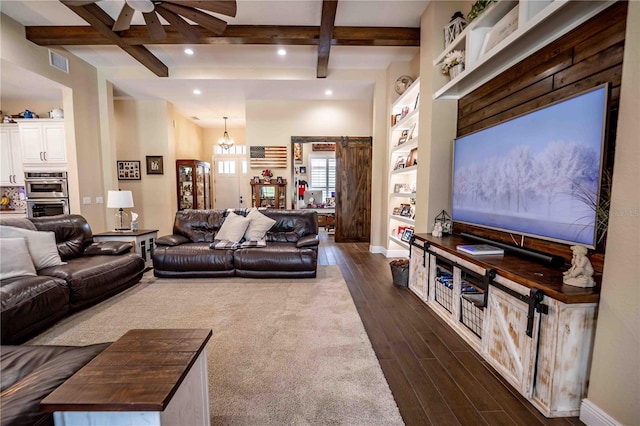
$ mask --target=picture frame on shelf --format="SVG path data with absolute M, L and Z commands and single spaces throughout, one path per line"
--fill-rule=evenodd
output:
M 398 183 L 394 185 L 394 193 L 402 193 L 407 192 L 406 189 L 406 184 L 400 183 Z
M 146 173 L 149 175 L 163 175 L 164 171 L 163 170 L 163 156 L 146 156 Z
M 260 182 L 260 177 L 258 176 L 254 176 L 252 180 L 253 182 L 254 183 L 259 184 Z
M 140 161 L 117 161 L 117 166 L 118 180 L 141 180 L 140 165 Z
M 401 135 L 398 140 L 398 146 L 403 144 L 404 143 L 408 140 L 408 135 L 409 131 L 410 130 L 406 129 L 402 131 Z
M 406 204 L 402 203 L 401 206 L 400 216 L 406 217 L 410 217 L 411 215 L 411 206 L 410 204 Z
M 299 173 L 301 174 L 305 174 L 307 173 L 307 169 L 306 166 L 302 165 L 299 168 Z
M 417 160 L 418 152 L 418 148 L 412 148 L 406 162 L 406 167 L 410 167 L 415 166 L 418 164 Z
M 394 168 L 394 170 L 405 168 L 406 161 L 406 157 L 402 156 L 399 156 L 396 161 Z
M 276 181 L 277 184 L 283 184 L 284 182 L 282 176 L 277 176 Z
M 414 230 L 411 228 L 407 228 L 403 231 L 402 235 L 401 240 L 405 242 L 410 242 L 411 239 L 413 235 Z
M 394 117 L 394 125 L 398 124 L 400 121 L 402 117 L 402 114 L 395 114 Z
M 416 98 L 414 104 L 414 110 L 418 109 L 419 105 L 419 95 L 420 95 L 418 91 L 418 95 L 417 93 Z
M 408 134 L 408 140 L 412 140 L 414 136 L 415 131 L 417 124 L 418 123 L 413 123 L 410 128 Z
M 410 107 L 406 106 L 402 108 L 401 113 L 401 119 L 405 117 L 409 114 L 409 108 Z
M 392 214 L 395 216 L 399 216 L 400 215 L 401 207 L 394 207 L 393 210 Z
M 486 35 L 481 50 L 481 56 L 492 50 L 497 45 L 515 31 L 518 29 L 518 13 L 519 5 L 517 5 L 507 13 L 504 17 L 500 19 Z

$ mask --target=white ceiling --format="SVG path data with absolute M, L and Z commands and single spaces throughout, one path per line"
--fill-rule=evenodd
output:
M 340 79 L 334 75 L 340 70 L 359 70 L 386 69 L 391 62 L 411 60 L 418 52 L 418 47 L 366 47 L 332 46 L 330 55 L 328 79 L 316 79 L 317 46 L 284 46 L 288 53 L 284 57 L 276 55 L 277 45 L 193 45 L 194 56 L 186 56 L 183 51 L 186 46 L 170 45 L 147 45 L 146 47 L 169 68 L 169 78 L 157 77 L 119 48 L 112 46 L 64 46 L 67 50 L 94 66 L 105 70 L 120 96 L 144 99 L 167 99 L 185 117 L 199 117 L 198 125 L 205 127 L 223 127 L 222 116 L 229 116 L 229 127 L 243 126 L 245 121 L 245 105 L 247 100 L 291 99 L 308 100 L 326 100 L 325 89 L 333 90 L 332 99 L 371 100 L 373 91 L 373 82 L 368 80 Z M 419 27 L 421 14 L 430 0 L 339 0 L 335 26 L 368 26 Z M 237 0 L 238 9 L 236 18 L 219 16 L 232 25 L 320 25 L 322 0 Z M 35 25 L 89 25 L 57 0 L 1 0 L 0 11 L 26 26 Z M 40 99 L 55 97 L 61 99 L 61 91 L 57 84 L 36 75 L 29 76 L 30 84 L 24 85 L 24 70 L 15 70 L 6 61 L 2 61 L 1 88 L 3 98 Z M 124 0 L 100 0 L 97 4 L 116 19 Z M 144 24 L 139 12 L 134 15 L 133 24 Z M 192 90 L 197 88 L 203 92 L 200 96 L 193 95 Z

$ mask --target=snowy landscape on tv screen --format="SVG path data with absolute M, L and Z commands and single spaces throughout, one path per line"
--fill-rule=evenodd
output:
M 607 90 L 604 86 L 592 91 L 469 135 L 457 139 L 455 143 L 452 216 L 453 220 L 594 247 L 596 219 L 594 208 L 589 200 L 598 200 Z

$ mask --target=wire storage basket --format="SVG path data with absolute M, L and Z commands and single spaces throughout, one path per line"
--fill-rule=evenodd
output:
M 438 267 L 436 271 L 435 300 L 448 311 L 452 313 L 453 303 L 453 275 L 448 271 L 444 269 Z
M 463 293 L 461 296 L 461 320 L 463 324 L 479 337 L 481 338 L 482 334 L 484 311 L 484 301 L 485 297 L 484 293 Z

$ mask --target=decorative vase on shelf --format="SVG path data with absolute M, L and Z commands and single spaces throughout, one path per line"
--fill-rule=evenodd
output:
M 264 183 L 266 184 L 270 184 L 271 182 L 271 177 L 265 176 L 264 179 Z
M 464 64 L 460 63 L 453 66 L 448 70 L 450 78 L 450 79 L 454 79 L 456 77 L 463 71 L 464 71 Z

